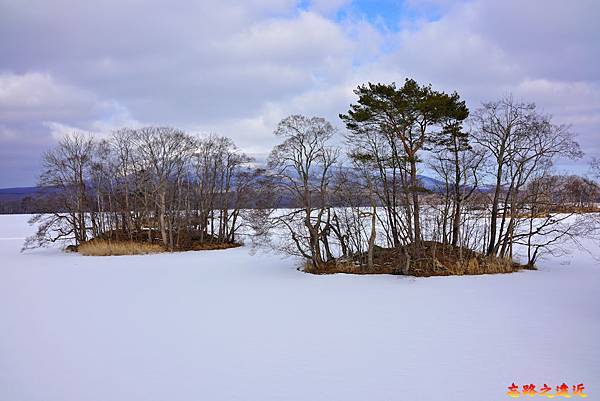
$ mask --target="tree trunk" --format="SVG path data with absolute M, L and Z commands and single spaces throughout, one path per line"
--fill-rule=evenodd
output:
M 166 211 L 166 199 L 165 201 L 166 194 L 163 192 L 161 192 L 160 197 L 160 201 L 159 220 L 161 235 L 164 247 L 165 246 L 169 246 L 169 243 L 167 234 L 165 217 Z
M 376 237 L 376 207 L 372 205 L 371 220 L 371 231 L 368 243 L 368 259 L 367 263 L 369 271 L 373 271 L 374 265 L 374 248 Z
M 501 160 L 498 165 L 497 173 L 496 178 L 496 183 L 494 195 L 492 203 L 489 238 L 487 253 L 488 256 L 495 254 L 496 242 L 497 224 L 497 220 L 499 204 L 500 193 L 501 189 L 502 167 Z
M 416 161 L 412 155 L 411 157 L 410 163 L 411 173 L 411 180 L 413 209 L 414 227 L 414 242 L 418 244 L 422 239 L 420 221 L 420 214 L 419 195 L 417 189 L 418 182 L 417 177 L 417 172 Z

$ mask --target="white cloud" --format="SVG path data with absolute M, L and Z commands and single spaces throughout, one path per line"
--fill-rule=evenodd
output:
M 51 143 L 52 134 L 71 129 L 102 133 L 123 125 L 162 124 L 231 136 L 241 147 L 255 154 L 266 154 L 275 141 L 271 133 L 279 120 L 292 112 L 325 116 L 340 126 L 337 114 L 347 110 L 356 85 L 369 81 L 402 82 L 406 76 L 448 91 L 457 90 L 474 109 L 480 101 L 492 99 L 510 92 L 536 103 L 562 121 L 573 123 L 583 142 L 592 143 L 599 128 L 600 28 L 597 23 L 600 3 L 589 0 L 567 3 L 556 0 L 537 2 L 474 0 L 453 3 L 447 0 L 409 0 L 400 8 L 411 15 L 398 16 L 400 31 L 389 30 L 361 14 L 360 7 L 349 0 L 265 0 L 202 2 L 149 0 L 86 2 L 32 0 L 26 8 L 22 3 L 0 0 L 0 109 L 0 143 Z
M 83 112 L 85 108 L 93 107 L 94 95 L 69 85 L 58 83 L 49 74 L 35 73 L 18 74 L 0 74 L 0 119 L 7 121 L 26 119 L 37 119 L 49 116 L 57 116 L 72 117 L 77 114 Z

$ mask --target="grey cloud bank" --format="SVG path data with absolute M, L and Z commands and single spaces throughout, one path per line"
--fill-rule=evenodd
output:
M 436 19 L 397 17 L 399 29 L 388 29 L 361 14 L 359 5 L 344 1 L 315 1 L 306 6 L 294 1 L 194 2 L 124 1 L 83 2 L 67 1 L 0 1 L 0 187 L 34 184 L 41 154 L 60 135 L 71 130 L 105 132 L 120 126 L 147 124 L 173 125 L 196 133 L 214 132 L 232 137 L 239 146 L 251 153 L 264 155 L 274 143 L 272 132 L 278 120 L 293 112 L 326 116 L 338 125 L 337 116 L 353 99 L 352 88 L 366 81 L 401 81 L 408 76 L 447 90 L 457 90 L 473 109 L 481 102 L 509 93 L 534 102 L 561 122 L 571 124 L 588 156 L 600 156 L 600 3 L 593 1 L 531 1 L 407 2 L 403 9 L 437 6 L 440 14 Z

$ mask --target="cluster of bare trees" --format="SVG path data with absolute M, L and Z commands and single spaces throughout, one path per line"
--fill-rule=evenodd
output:
M 508 97 L 484 104 L 472 114 L 457 93 L 445 93 L 407 79 L 402 86 L 370 83 L 356 88 L 357 101 L 340 117 L 346 128 L 344 135 L 323 118 L 292 115 L 279 122 L 274 134 L 282 141 L 271 151 L 265 170 L 249 166 L 251 159 L 237 149 L 230 139 L 222 137 L 197 138 L 174 128 L 156 127 L 117 130 L 107 139 L 98 141 L 84 135 L 66 136 L 45 157 L 39 185 L 54 188 L 55 213 L 37 215 L 39 230 L 27 247 L 70 238 L 78 245 L 93 238 L 157 242 L 171 250 L 189 248 L 193 242 L 231 243 L 237 240 L 240 227 L 245 224 L 260 238 L 279 236 L 274 244 L 319 266 L 346 258 L 372 269 L 376 247 L 403 251 L 408 265 L 416 250 L 438 245 L 447 249 L 469 249 L 490 257 L 513 259 L 516 247 L 526 250 L 527 263 L 533 265 L 541 253 L 575 234 L 584 225 L 572 223 L 575 213 L 594 209 L 600 192 L 596 182 L 578 177 L 554 176 L 553 165 L 558 158 L 580 158 L 582 153 L 568 126 L 553 124 L 551 117 L 538 111 L 535 106 Z
M 172 250 L 188 248 L 193 242 L 232 243 L 236 240 L 241 221 L 239 217 L 241 208 L 251 206 L 253 183 L 259 172 L 248 167 L 251 158 L 238 150 L 230 139 L 214 136 L 199 138 L 176 129 L 165 127 L 148 127 L 137 129 L 124 129 L 114 132 L 109 139 L 97 141 L 86 135 L 75 134 L 64 137 L 55 148 L 43 156 L 43 171 L 38 182 L 41 186 L 52 187 L 55 213 L 35 215 L 33 222 L 38 223 L 38 234 L 29 239 L 26 247 L 68 239 L 80 244 L 93 238 L 157 242 Z
M 403 86 L 376 84 L 362 85 L 355 91 L 359 101 L 340 117 L 346 126 L 346 152 L 335 146 L 333 125 L 322 119 L 292 116 L 282 121 L 275 133 L 284 140 L 270 154 L 269 167 L 281 192 L 294 198 L 298 207 L 272 213 L 271 223 L 289 234 L 282 245 L 290 252 L 302 255 L 315 266 L 341 259 L 357 259 L 367 267 L 373 267 L 373 253 L 377 246 L 405 251 L 434 244 L 474 250 L 490 257 L 513 259 L 515 246 L 523 247 L 527 265 L 534 265 L 542 250 L 549 250 L 576 234 L 583 226 L 573 221 L 584 202 L 588 207 L 599 198 L 594 182 L 553 175 L 552 164 L 559 158 L 580 158 L 581 152 L 568 126 L 553 124 L 551 117 L 539 112 L 533 104 L 522 103 L 510 97 L 484 104 L 471 115 L 465 104 L 456 93 L 447 94 L 407 79 Z M 436 178 L 429 182 L 420 175 L 421 170 Z

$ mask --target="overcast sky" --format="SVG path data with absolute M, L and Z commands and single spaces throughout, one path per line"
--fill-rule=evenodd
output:
M 162 1 L 154 0 L 0 0 L 0 187 L 34 185 L 42 152 L 64 133 L 76 130 L 100 134 L 118 127 L 150 124 L 170 125 L 200 134 L 213 133 L 230 136 L 241 148 L 261 159 L 276 142 L 272 132 L 280 119 L 292 113 L 323 116 L 340 126 L 338 116 L 354 101 L 353 88 L 364 82 L 401 82 L 408 76 L 441 90 L 458 91 L 474 110 L 480 103 L 510 93 L 523 100 L 536 102 L 543 111 L 553 114 L 556 122 L 571 123 L 588 158 L 600 154 L 600 0 L 477 0 L 469 1 L 319 0 L 309 1 L 279 0 Z M 577 168 L 584 171 L 585 159 Z

